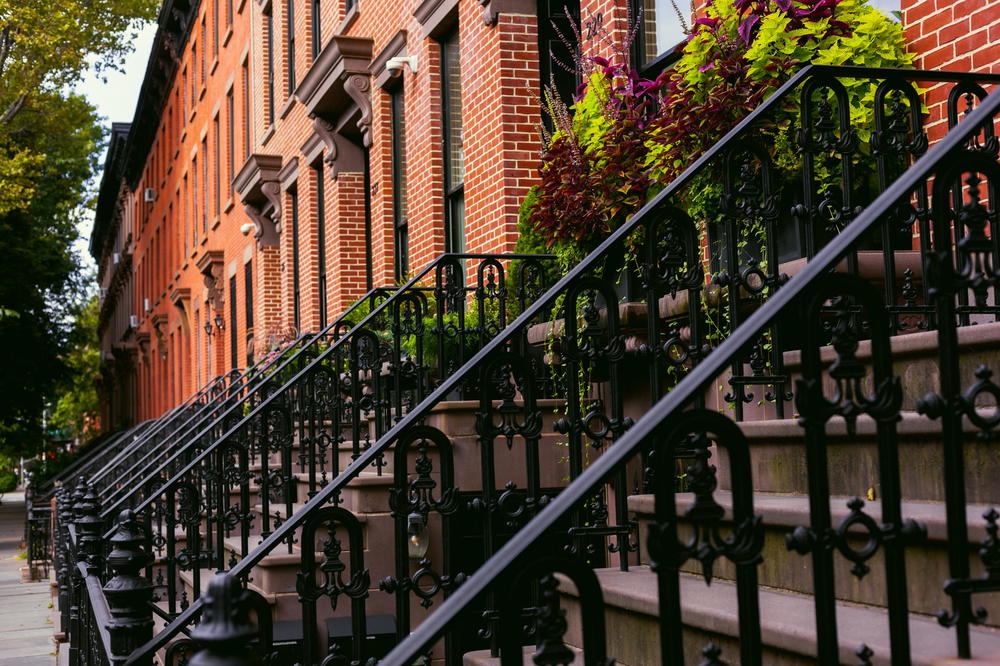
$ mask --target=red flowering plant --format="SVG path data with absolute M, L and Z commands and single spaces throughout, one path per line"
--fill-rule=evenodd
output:
M 614 62 L 598 58 L 584 60 L 583 82 L 572 108 L 562 108 L 547 95 L 556 130 L 547 137 L 540 170 L 541 181 L 526 213 L 523 234 L 541 238 L 569 264 L 579 260 L 749 113 L 799 68 L 809 63 L 882 67 L 908 67 L 913 57 L 905 52 L 900 25 L 863 0 L 712 0 L 691 28 L 679 62 L 654 80 L 644 79 L 621 63 L 627 62 L 627 48 L 616 52 Z M 791 105 L 776 115 L 767 131 L 778 167 L 789 169 L 798 164 L 791 121 L 797 114 Z M 866 79 L 846 80 L 853 123 L 864 143 L 868 138 L 875 85 Z M 704 177 L 693 182 L 684 195 L 690 215 L 703 222 L 714 217 L 720 185 Z
M 585 254 L 644 203 L 652 181 L 644 160 L 650 127 L 660 110 L 660 97 L 664 82 L 643 79 L 634 71 L 596 56 L 588 61 L 590 72 L 580 89 L 571 114 L 549 95 L 549 103 L 555 128 L 547 142 L 540 169 L 541 182 L 533 196 L 533 208 L 530 219 L 535 231 L 548 238 L 550 247 L 565 242 Z

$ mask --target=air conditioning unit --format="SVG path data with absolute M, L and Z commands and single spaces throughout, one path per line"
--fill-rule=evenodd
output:
M 153 188 L 145 188 L 144 193 L 144 202 L 149 203 L 153 203 L 155 200 L 155 196 Z
M 149 313 L 147 312 L 151 312 L 151 306 L 149 298 L 144 298 L 144 312 Z
M 117 253 L 113 253 L 113 264 L 116 265 L 120 262 L 121 257 L 120 253 L 115 252 Z
M 133 314 L 134 315 L 130 315 L 129 324 L 130 322 L 130 327 L 133 329 L 137 329 L 139 324 L 138 318 L 137 316 Z

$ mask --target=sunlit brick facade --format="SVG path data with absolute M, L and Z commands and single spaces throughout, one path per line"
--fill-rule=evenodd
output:
M 131 130 L 121 135 L 114 170 L 105 174 L 101 196 L 110 203 L 99 209 L 92 251 L 102 268 L 102 285 L 121 269 L 101 317 L 108 361 L 105 404 L 117 404 L 116 422 L 154 417 L 183 400 L 212 377 L 247 364 L 281 334 L 323 328 L 371 286 L 389 286 L 446 251 L 506 252 L 514 249 L 518 207 L 536 178 L 542 120 L 539 101 L 542 82 L 553 77 L 566 92 L 576 84 L 553 59 L 570 62 L 559 34 L 572 37 L 574 21 L 588 48 L 608 49 L 595 34 L 626 38 L 630 7 L 621 0 L 467 0 L 166 0 Z M 1000 0 L 878 0 L 879 7 L 901 9 L 907 36 L 923 67 L 997 69 L 1000 58 Z M 669 0 L 633 0 L 632 15 L 642 4 L 645 24 L 633 45 L 633 63 L 648 76 L 683 35 Z M 108 264 L 115 253 L 129 261 L 113 271 Z

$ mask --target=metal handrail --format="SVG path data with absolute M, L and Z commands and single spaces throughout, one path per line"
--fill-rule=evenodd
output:
M 262 359 L 246 372 L 247 381 L 257 379 L 256 384 L 248 390 L 248 394 L 258 391 L 272 377 L 278 374 L 298 360 L 301 355 L 315 343 L 322 341 L 330 332 L 335 330 L 348 316 L 369 299 L 382 292 L 381 288 L 371 289 L 339 317 L 317 333 L 308 333 L 302 334 L 282 351 L 301 345 L 294 354 L 286 358 L 281 354 L 268 359 Z M 203 436 L 220 423 L 240 405 L 242 401 L 236 401 L 215 418 L 197 434 L 190 437 L 187 444 L 173 450 L 171 456 L 165 461 L 140 484 L 132 487 L 141 487 L 158 473 L 167 465 L 178 457 Z M 179 435 L 181 439 L 196 431 L 207 415 L 200 412 L 180 427 L 187 429 Z M 132 478 L 141 476 L 155 464 L 155 460 L 150 460 L 150 453 L 137 463 L 142 466 Z M 113 501 L 112 507 L 101 515 L 106 518 L 120 508 L 125 497 L 120 497 Z M 227 401 L 235 396 L 229 395 Z
M 730 358 L 754 339 L 773 319 L 792 305 L 820 277 L 839 263 L 863 235 L 876 226 L 887 213 L 933 173 L 941 162 L 963 147 L 1000 109 L 1000 90 L 996 90 L 980 103 L 977 108 L 901 176 L 854 220 L 808 262 L 801 272 L 794 276 L 655 405 L 573 483 L 566 488 L 530 521 L 471 577 L 443 603 L 441 607 L 392 650 L 380 664 L 391 666 L 406 664 L 434 641 L 451 621 L 509 567 L 565 513 L 575 506 L 639 450 L 669 418 L 680 412 L 693 397 L 712 383 L 725 368 Z
M 485 344 L 457 370 L 444 380 L 336 477 L 286 520 L 227 573 L 234 577 L 244 577 L 273 549 L 290 538 L 313 511 L 325 505 L 364 469 L 387 451 L 401 434 L 426 417 L 430 409 L 461 384 L 470 373 L 507 343 L 511 332 L 520 330 L 548 309 L 555 298 L 574 282 L 597 267 L 612 250 L 667 204 L 670 199 L 762 117 L 778 107 L 789 93 L 811 76 L 822 75 L 868 79 L 891 78 L 907 81 L 966 82 L 1000 83 L 1000 75 L 819 65 L 807 65 L 795 74 L 629 219 L 544 294 L 530 305 L 501 333 Z M 830 256 L 832 251 L 843 247 L 840 253 L 846 252 L 845 238 L 852 242 L 875 223 L 871 213 L 876 203 L 883 207 L 900 199 L 901 178 L 877 199 L 847 228 L 853 231 L 845 237 L 846 230 L 816 255 L 797 278 L 800 286 L 805 280 L 800 276 L 818 274 L 821 270 L 811 267 L 820 259 L 829 266 L 834 265 L 841 255 Z M 699 386 L 711 381 L 729 361 L 730 356 L 751 338 L 745 333 L 737 344 L 732 336 L 698 365 L 683 381 L 689 387 L 683 393 L 690 399 L 696 377 Z M 568 507 L 571 501 L 562 499 L 570 488 L 579 488 L 584 479 L 592 481 L 607 474 L 611 460 L 622 461 L 622 448 L 617 442 L 575 482 L 561 492 L 545 510 L 546 527 L 552 524 L 554 507 Z M 160 648 L 201 610 L 201 599 L 196 599 L 151 641 L 134 652 L 129 662 Z M 681 403 L 679 385 L 657 404 L 657 413 L 662 413 L 663 404 L 669 404 L 671 410 Z M 755 333 L 767 320 L 758 315 L 763 309 L 754 313 L 738 330 L 747 330 L 752 323 Z M 477 574 L 453 593 L 452 598 L 466 598 L 465 589 L 474 583 L 481 591 L 481 577 Z M 788 284 L 770 297 L 780 303 L 788 303 Z M 980 105 L 972 115 L 981 120 L 985 116 Z M 625 436 L 636 448 L 632 427 Z M 573 490 L 574 502 L 582 497 L 579 490 Z M 917 180 L 910 168 L 908 182 Z M 439 610 L 423 623 L 422 627 L 439 614 Z M 868 221 L 863 229 L 857 225 L 862 219 Z M 605 471 L 600 477 L 595 476 L 597 468 Z M 513 541 L 497 553 L 507 552 Z M 926 164 L 926 156 L 917 164 Z M 952 134 L 950 143 L 957 143 Z M 538 522 L 537 516 L 528 525 Z
M 205 403 L 199 410 L 192 414 L 170 434 L 144 454 L 142 458 L 134 463 L 130 471 L 134 471 L 138 466 L 138 471 L 129 478 L 136 476 L 148 469 L 150 458 L 170 447 L 175 441 L 181 440 L 196 428 L 204 419 L 209 417 L 211 412 L 218 409 L 229 401 L 238 396 L 244 384 L 256 379 L 266 380 L 267 376 L 259 376 L 255 373 L 266 373 L 280 357 L 263 358 L 249 368 L 245 369 L 240 376 L 220 393 L 217 399 L 221 398 L 221 405 L 212 400 Z M 311 344 L 313 333 L 304 333 L 285 348 L 289 349 L 308 339 Z M 98 482 L 110 471 L 106 469 L 102 474 L 96 476 L 90 481 Z M 221 375 L 212 380 L 211 385 L 217 382 L 227 375 Z M 120 481 L 122 477 L 118 477 L 107 485 L 114 485 Z M 114 466 L 115 461 L 108 466 Z

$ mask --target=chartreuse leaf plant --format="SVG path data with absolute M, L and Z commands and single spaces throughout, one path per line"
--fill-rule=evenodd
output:
M 554 95 L 545 96 L 555 125 L 543 152 L 539 184 L 527 203 L 524 245 L 538 246 L 539 239 L 569 267 L 581 259 L 797 71 L 808 63 L 903 68 L 911 66 L 913 56 L 906 52 L 900 24 L 864 0 L 712 0 L 692 26 L 678 63 L 654 80 L 645 79 L 627 67 L 627 48 L 615 54 L 614 62 L 599 58 L 589 58 L 581 75 L 583 81 L 573 106 L 560 109 Z M 774 117 L 772 126 L 764 128 L 778 168 L 789 171 L 798 166 L 793 123 L 798 111 L 791 102 Z M 875 83 L 865 79 L 843 79 L 848 92 L 852 122 L 864 144 L 872 133 Z M 715 219 L 720 185 L 704 177 L 685 192 L 687 212 L 702 223 Z

